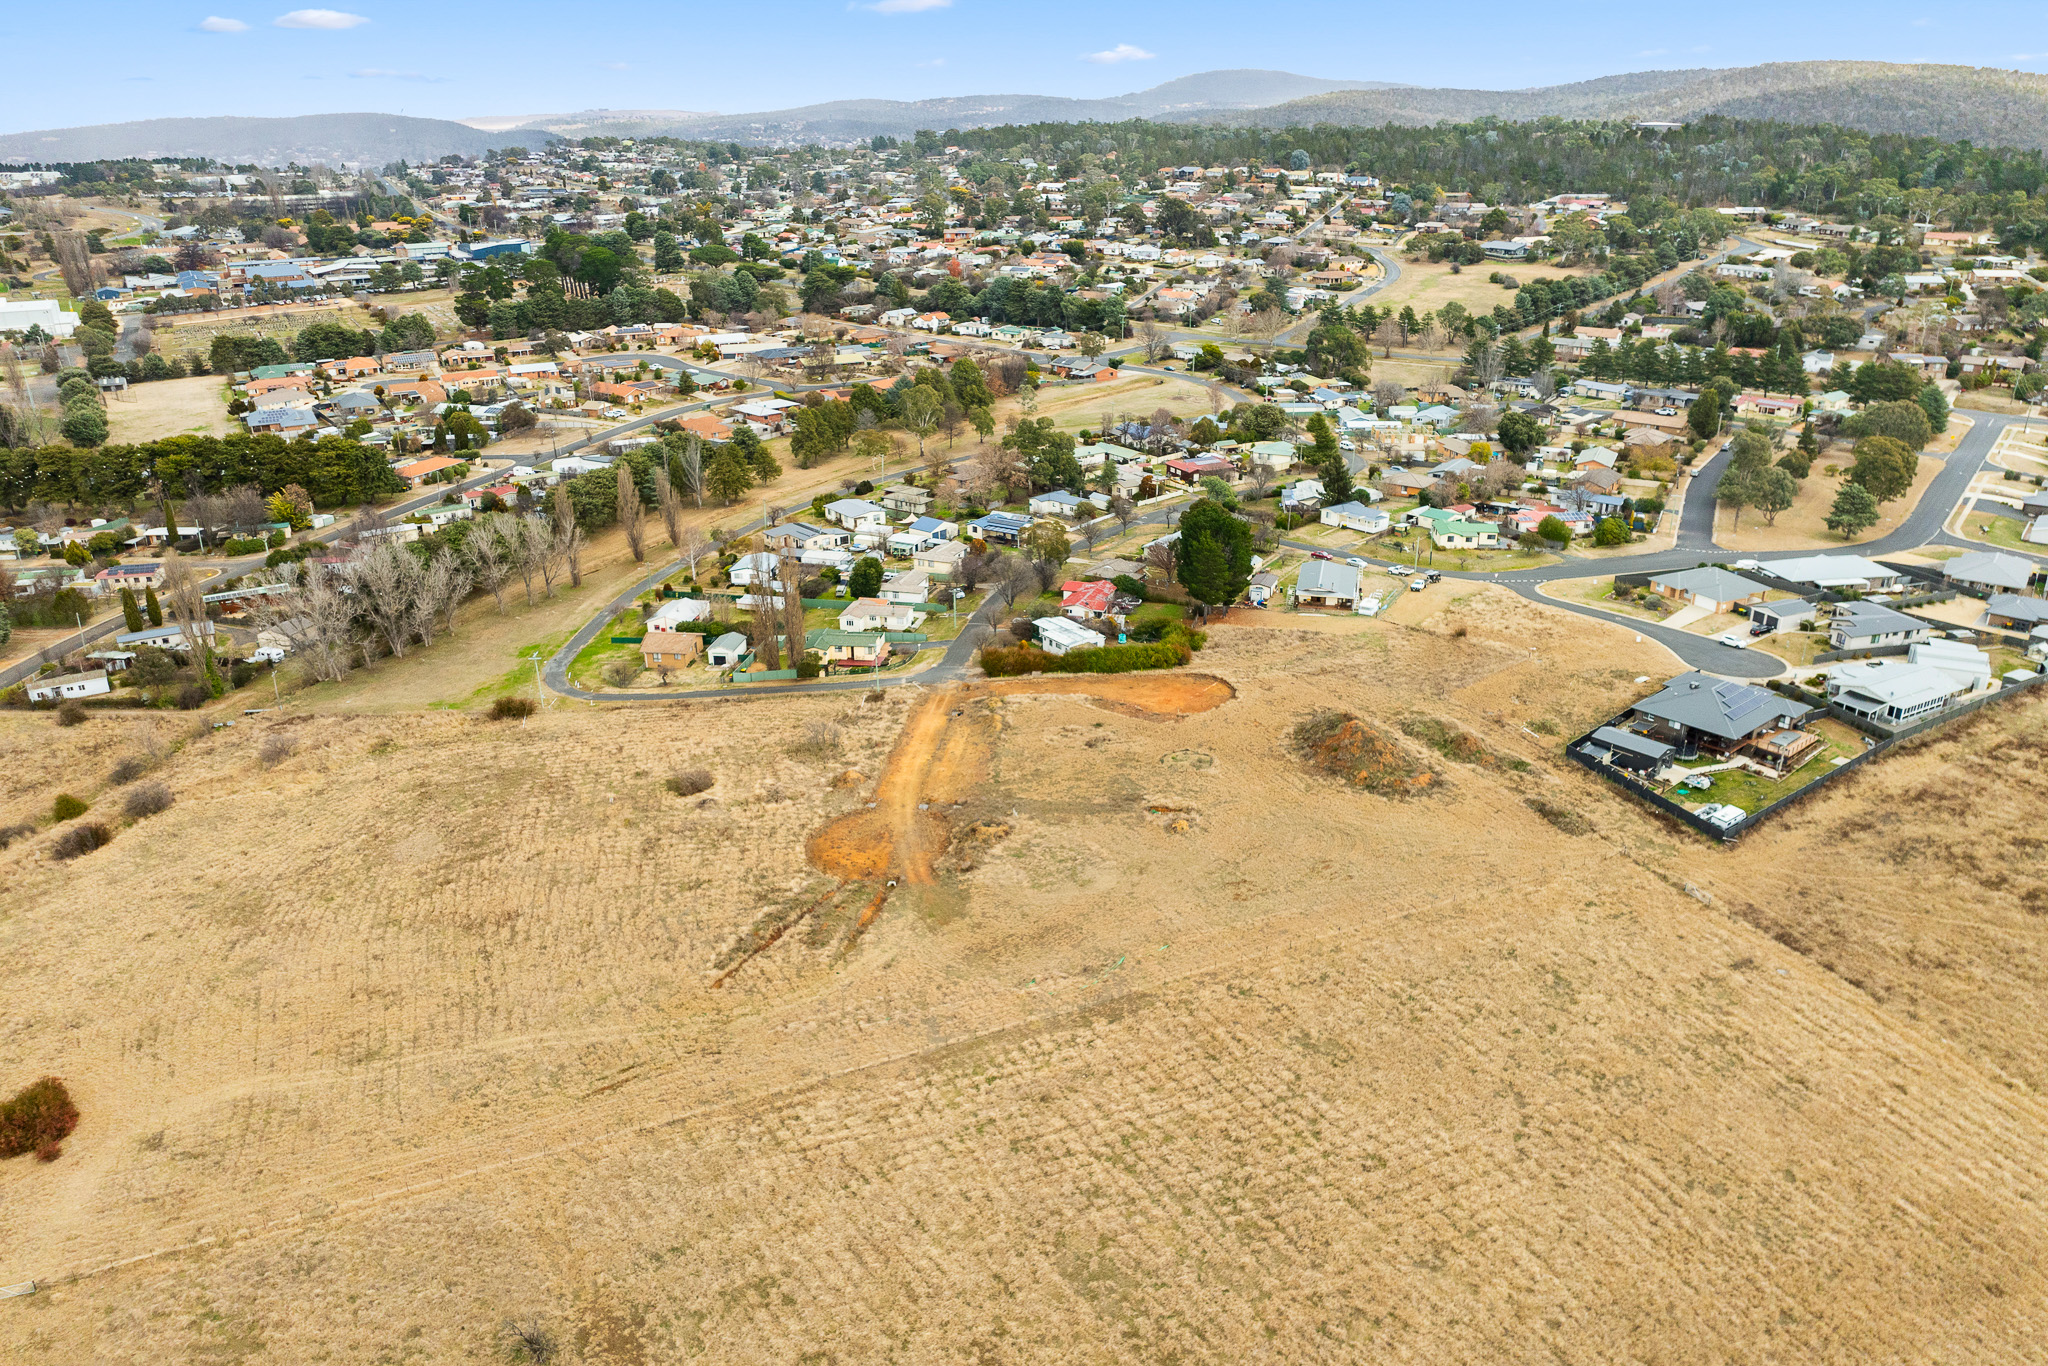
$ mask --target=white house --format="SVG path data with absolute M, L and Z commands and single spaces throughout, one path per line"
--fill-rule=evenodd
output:
M 1062 490 L 1054 490 L 1033 495 L 1029 502 L 1029 512 L 1036 517 L 1051 516 L 1073 518 L 1079 516 L 1083 506 L 1083 500 L 1073 493 Z
M 712 607 L 707 599 L 686 597 L 665 601 L 647 618 L 646 626 L 649 631 L 674 631 L 683 623 L 709 620 Z
M 876 503 L 857 498 L 846 498 L 827 503 L 825 513 L 828 519 L 855 532 L 881 533 L 887 528 L 888 512 Z
M 1387 531 L 1392 524 L 1388 512 L 1354 501 L 1350 501 L 1322 509 L 1319 517 L 1320 523 L 1370 535 L 1375 535 Z
M 1049 616 L 1035 620 L 1040 648 L 1053 655 L 1063 655 L 1075 649 L 1102 645 L 1103 638 L 1100 634 L 1079 625 L 1063 616 Z
M 111 689 L 106 669 L 81 673 L 55 676 L 30 682 L 27 686 L 27 695 L 30 701 L 40 701 L 77 698 L 110 693 Z
M 755 552 L 738 557 L 728 574 L 733 585 L 745 587 L 767 585 L 771 591 L 781 592 L 783 586 L 777 578 L 779 561 L 776 556 L 763 552 Z
M 839 630 L 851 632 L 896 631 L 901 632 L 911 631 L 924 620 L 922 614 L 915 612 L 905 603 L 888 601 L 881 598 L 863 598 L 852 601 L 841 613 L 838 620 Z
M 897 575 L 884 584 L 880 590 L 880 596 L 891 603 L 920 604 L 930 600 L 932 586 L 929 574 L 914 569 Z
M 965 546 L 954 540 L 938 541 L 913 555 L 913 567 L 935 578 L 949 578 L 968 552 Z

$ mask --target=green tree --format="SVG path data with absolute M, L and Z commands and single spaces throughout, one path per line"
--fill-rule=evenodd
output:
M 106 416 L 95 406 L 80 406 L 67 409 L 58 429 L 73 446 L 88 448 L 98 447 L 104 443 L 108 434 Z
M 1717 482 L 1714 491 L 1715 502 L 1732 510 L 1730 527 L 1731 531 L 1738 525 L 1741 509 L 1754 504 L 1757 471 L 1731 463 L 1724 471 Z
M 1608 517 L 1599 521 L 1595 527 L 1594 542 L 1597 546 L 1614 546 L 1627 544 L 1631 538 L 1628 529 L 1619 518 Z
M 741 498 L 754 483 L 753 474 L 747 463 L 729 442 L 720 448 L 705 469 L 705 484 L 707 492 L 729 505 Z
M 1850 540 L 1858 533 L 1875 525 L 1879 519 L 1879 507 L 1877 501 L 1866 487 L 1854 482 L 1842 484 L 1826 519 L 1827 527 Z
M 143 616 L 141 608 L 131 588 L 123 587 L 120 591 L 120 603 L 126 629 L 130 632 L 137 632 L 143 629 Z
M 880 560 L 872 556 L 866 556 L 857 560 L 852 567 L 849 578 L 849 592 L 854 598 L 872 597 L 878 593 L 882 582 L 883 566 Z
M 1544 425 L 1537 419 L 1517 410 L 1510 409 L 1502 414 L 1498 424 L 1498 436 L 1503 449 L 1512 456 L 1523 456 L 1542 444 L 1546 431 Z
M 971 413 L 974 409 L 992 407 L 993 398 L 987 386 L 985 375 L 977 363 L 970 357 L 961 357 L 950 366 L 949 379 L 954 397 L 961 407 Z
M 1898 499 L 1909 490 L 1917 473 L 1917 461 L 1913 453 L 1905 444 L 1888 436 L 1872 435 L 1861 438 L 1854 447 L 1855 460 L 1847 475 L 1848 481 L 1866 488 L 1878 504 Z
M 1950 406 L 1941 390 L 1933 383 L 1924 384 L 1915 399 L 1926 414 L 1932 433 L 1937 435 L 1946 431 L 1950 418 Z
M 1233 603 L 1243 594 L 1250 578 L 1251 527 L 1212 499 L 1204 498 L 1192 505 L 1181 518 L 1175 550 L 1178 581 L 1198 601 L 1213 607 Z
M 149 585 L 145 591 L 145 611 L 150 627 L 161 627 L 164 623 L 164 614 L 154 587 Z
M 1545 541 L 1554 544 L 1567 544 L 1571 539 L 1571 532 L 1568 526 L 1560 519 L 1552 514 L 1543 518 L 1536 528 L 1536 534 Z
M 1923 385 L 1921 374 L 1916 368 L 1897 362 L 1874 362 L 1857 367 L 1851 380 L 1850 393 L 1858 401 L 1866 404 L 1884 401 L 1902 401 L 1914 399 Z
M 1721 399 L 1717 389 L 1710 388 L 1689 405 L 1687 416 L 1689 429 L 1701 440 L 1711 440 L 1719 433 L 1721 418 Z
M 1798 491 L 1798 482 L 1789 471 L 1779 466 L 1770 466 L 1754 474 L 1751 479 L 1751 504 L 1764 515 L 1767 524 L 1775 524 L 1776 516 L 1792 507 Z
M 920 462 L 925 458 L 925 440 L 937 428 L 944 412 L 944 400 L 929 386 L 919 384 L 912 387 L 902 400 L 903 420 L 906 427 L 917 435 Z
M 1850 418 L 1844 427 L 1847 434 L 1857 437 L 1880 436 L 1895 440 L 1911 451 L 1919 451 L 1932 439 L 1933 427 L 1925 408 L 1915 399 L 1885 401 L 1872 404 Z
M 1053 565 L 1063 564 L 1071 553 L 1071 543 L 1062 526 L 1049 520 L 1041 520 L 1028 529 L 1023 538 L 1023 547 L 1034 560 Z

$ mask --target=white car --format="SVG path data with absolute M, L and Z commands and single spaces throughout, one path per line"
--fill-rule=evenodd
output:
M 1739 633 L 1730 631 L 1714 637 L 1714 641 L 1729 647 L 1739 649 L 1746 649 L 1749 645 L 1748 638 Z
M 1427 586 L 1427 581 L 1423 578 L 1418 577 L 1412 580 L 1409 584 L 1409 590 L 1413 592 L 1423 592 Z
M 1368 567 L 1367 561 L 1359 557 L 1351 557 L 1346 559 L 1345 563 L 1349 566 L 1363 569 Z
M 629 415 L 625 410 L 613 407 L 603 409 L 603 415 L 608 418 L 615 419 L 624 419 Z

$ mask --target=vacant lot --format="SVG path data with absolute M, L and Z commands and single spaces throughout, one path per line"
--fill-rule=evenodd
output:
M 225 435 L 242 425 L 229 417 L 223 379 L 212 375 L 139 384 L 106 403 L 112 443 L 144 442 L 179 435 Z
M 294 337 L 315 321 L 333 321 L 358 330 L 381 328 L 382 324 L 362 305 L 344 299 L 330 303 L 277 305 L 203 313 L 169 315 L 156 321 L 153 335 L 158 349 L 169 358 L 207 354 L 215 336 L 226 334 L 279 340 L 289 354 Z
M 1498 271 L 1524 283 L 1537 279 L 1558 279 L 1592 274 L 1590 269 L 1570 269 L 1536 263 L 1504 262 L 1462 267 L 1456 274 L 1448 263 L 1414 262 L 1400 256 L 1400 277 L 1371 297 L 1370 302 L 1378 308 L 1412 306 L 1418 315 L 1439 310 L 1447 302 L 1456 301 L 1474 314 L 1489 314 L 1496 305 L 1514 306 L 1514 292 L 1488 280 L 1489 275 Z M 1442 354 L 1452 358 L 1464 348 L 1451 347 Z M 1419 341 L 1403 349 L 1420 350 Z
M 1831 463 L 1846 471 L 1854 456 L 1838 444 L 1815 460 L 1810 476 L 1801 483 L 1794 505 L 1767 525 L 1761 513 L 1745 507 L 1738 516 L 1725 506 L 1715 508 L 1714 543 L 1731 551 L 1766 552 L 1840 548 L 1891 534 L 1911 513 L 1944 462 L 1924 454 L 1918 461 L 1918 473 L 1910 490 L 1904 496 L 1881 505 L 1879 523 L 1847 541 L 1824 524 L 1843 480 L 1826 476 L 1825 469 Z M 1692 496 L 1710 497 L 1713 489 L 1702 486 Z
M 1193 671 L 1170 680 L 1086 680 L 685 705 L 556 707 L 520 726 L 442 711 L 266 716 L 197 735 L 189 717 L 52 723 L 0 712 L 1 824 L 38 817 L 60 785 L 111 811 L 100 776 L 121 755 L 152 752 L 178 803 L 74 864 L 47 861 L 48 828 L 0 853 L 0 1090 L 63 1075 L 84 1116 L 57 1163 L 0 1163 L 0 1284 L 40 1277 L 49 1293 L 0 1303 L 0 1356 L 11 1360 L 516 1361 L 507 1321 L 534 1326 L 570 1361 L 2026 1361 L 2043 1291 L 2040 915 L 2041 703 L 2003 712 L 1846 782 L 1733 851 L 1705 847 L 1556 757 L 1560 739 L 1645 691 L 1663 651 L 1489 587 L 1416 594 L 1419 620 L 1350 635 L 1218 627 Z M 1365 795 L 1305 768 L 1289 747 L 1296 723 L 1327 707 L 1370 719 L 1432 783 L 1405 801 Z M 811 837 L 851 818 L 885 842 L 866 863 Z M 701 766 L 714 785 L 677 798 L 663 779 Z

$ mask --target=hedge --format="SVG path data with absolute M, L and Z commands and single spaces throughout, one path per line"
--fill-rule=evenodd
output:
M 1204 633 L 1190 631 L 1178 623 L 1169 623 L 1161 641 L 1154 643 L 1139 643 L 1082 648 L 1064 655 L 1052 655 L 1032 644 L 983 649 L 980 659 L 985 672 L 994 677 L 1016 676 L 1036 672 L 1059 673 L 1118 673 L 1183 666 L 1191 661 L 1193 652 L 1207 642 Z

